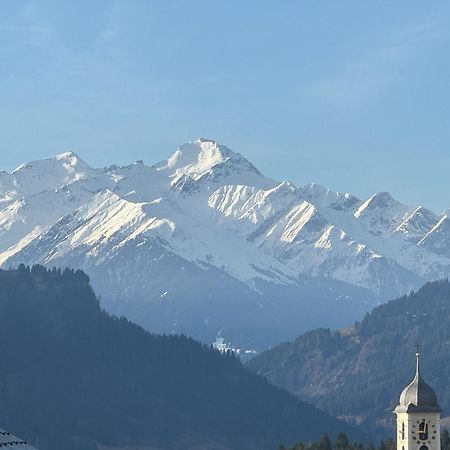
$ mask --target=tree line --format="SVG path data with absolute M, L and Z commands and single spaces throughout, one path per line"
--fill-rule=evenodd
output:
M 286 447 L 282 445 L 279 446 L 278 450 L 396 450 L 397 446 L 395 440 L 391 438 L 384 439 L 379 442 L 378 446 L 375 446 L 371 443 L 367 444 L 350 442 L 346 434 L 342 432 L 337 435 L 334 443 L 328 435 L 329 434 L 325 434 L 316 442 L 300 442 L 291 447 Z M 450 432 L 445 428 L 441 433 L 441 450 L 450 450 Z

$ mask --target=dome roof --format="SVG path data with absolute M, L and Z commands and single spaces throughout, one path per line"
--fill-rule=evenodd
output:
M 440 412 L 442 411 L 437 402 L 437 397 L 435 391 L 429 385 L 425 383 L 420 374 L 419 361 L 419 352 L 416 355 L 417 360 L 415 377 L 409 385 L 405 387 L 400 396 L 399 404 L 395 410 L 395 412 Z

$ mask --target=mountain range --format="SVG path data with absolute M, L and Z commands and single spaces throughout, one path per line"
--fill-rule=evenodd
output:
M 151 166 L 144 165 L 142 161 L 123 167 L 92 168 L 74 153 L 64 153 L 52 158 L 23 164 L 11 173 L 0 172 L 0 263 L 3 268 L 16 267 L 19 263 L 79 268 L 88 273 L 106 308 L 113 313 L 123 314 L 150 330 L 169 333 L 185 333 L 209 343 L 219 331 L 236 345 L 263 348 L 291 338 L 312 327 L 326 326 L 339 327 L 359 318 L 375 305 L 389 298 L 409 292 L 427 281 L 450 275 L 450 227 L 448 213 L 436 214 L 425 207 L 403 205 L 383 191 L 364 201 L 349 193 L 339 193 L 315 184 L 298 187 L 289 182 L 279 182 L 264 176 L 243 156 L 209 139 L 199 139 L 180 147 L 166 160 Z

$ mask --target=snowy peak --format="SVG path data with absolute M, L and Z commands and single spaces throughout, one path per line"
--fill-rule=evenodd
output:
M 66 152 L 51 158 L 29 162 L 18 167 L 9 175 L 9 189 L 15 192 L 19 195 L 30 195 L 49 190 L 54 190 L 71 183 L 89 178 L 95 176 L 95 171 L 73 152 Z
M 179 147 L 175 153 L 166 160 L 154 166 L 158 171 L 166 173 L 177 181 L 181 178 L 187 176 L 197 181 L 206 178 L 212 181 L 217 181 L 232 177 L 236 180 L 244 175 L 251 174 L 251 178 L 264 178 L 256 168 L 246 159 L 238 153 L 234 152 L 225 146 L 217 144 L 215 141 L 203 138 L 199 138 L 193 142 L 188 143 Z
M 87 164 L 77 155 L 72 151 L 59 154 L 51 158 L 29 162 L 30 163 L 23 164 L 16 168 L 12 173 L 15 177 L 19 176 L 26 171 L 47 169 L 53 172 L 57 171 L 63 175 L 68 176 L 77 174 L 79 176 L 88 174 L 92 171 L 91 167 Z
M 431 211 L 421 206 L 419 206 L 406 216 L 405 220 L 398 226 L 396 231 L 404 234 L 407 238 L 416 243 L 423 238 L 424 235 L 435 225 L 438 220 L 438 216 Z
M 398 202 L 387 192 L 381 192 L 372 196 L 357 209 L 354 215 L 356 219 L 363 223 L 370 233 L 379 236 L 385 236 L 394 232 L 398 226 L 405 218 L 405 215 L 413 209 Z
M 388 192 L 379 192 L 371 197 L 365 202 L 361 205 L 355 213 L 355 217 L 358 218 L 369 211 L 383 210 L 387 210 L 395 208 L 397 209 L 403 206 L 395 200 L 393 198 Z
M 306 185 L 300 189 L 301 195 L 308 201 L 320 207 L 329 207 L 338 210 L 354 210 L 362 203 L 359 199 L 351 194 L 337 192 L 316 183 L 311 183 Z
M 69 152 L 64 152 L 55 156 L 54 159 L 61 162 L 65 165 L 73 167 L 77 167 L 83 166 L 81 167 L 85 168 L 89 167 L 78 155 L 71 151 L 67 151 Z
M 182 145 L 177 150 L 167 161 L 167 162 L 157 169 L 161 170 L 168 170 L 174 173 L 187 173 L 195 175 L 203 172 L 209 170 L 216 165 L 222 163 L 229 158 L 233 157 L 236 154 L 226 147 L 218 145 L 215 141 L 201 138 L 193 142 Z

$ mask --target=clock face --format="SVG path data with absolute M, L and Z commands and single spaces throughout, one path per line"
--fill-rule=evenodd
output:
M 418 435 L 417 439 L 420 441 L 425 442 L 429 442 L 427 443 L 431 444 L 431 439 L 429 431 L 429 428 L 433 428 L 429 426 L 432 420 L 428 419 L 423 419 L 419 421 L 417 421 L 418 425 L 417 433 Z
M 436 425 L 432 423 L 432 419 L 421 418 L 423 419 L 415 420 L 411 425 L 410 434 L 413 441 L 424 448 L 426 447 L 429 450 L 430 446 L 436 439 L 437 432 L 436 429 Z M 399 430 L 399 439 L 403 440 L 407 439 L 407 435 L 405 427 L 405 423 L 401 423 Z

